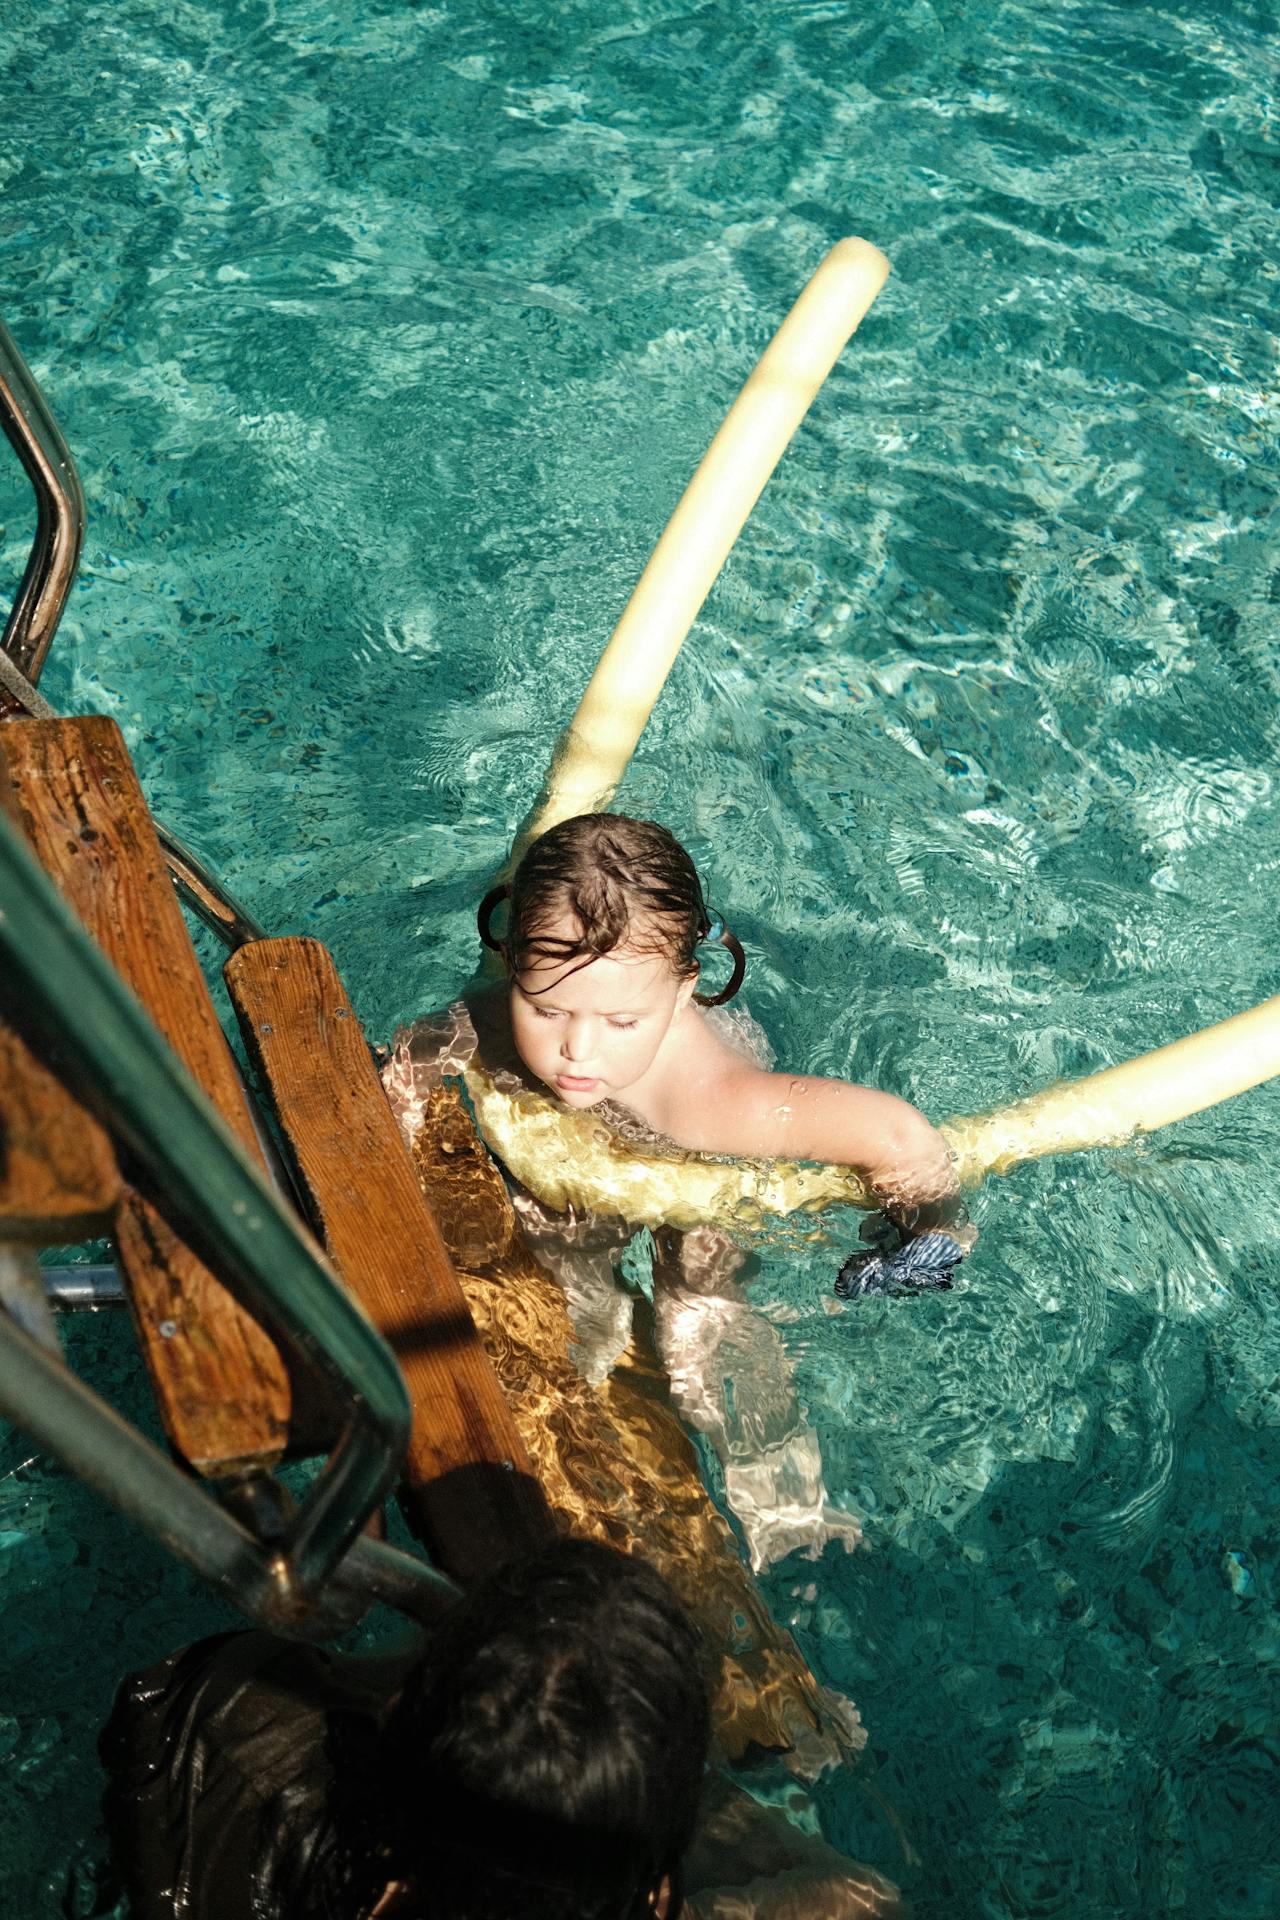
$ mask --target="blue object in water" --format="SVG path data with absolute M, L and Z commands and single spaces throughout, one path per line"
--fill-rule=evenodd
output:
M 931 1230 L 894 1247 L 882 1243 L 853 1254 L 843 1265 L 835 1282 L 835 1293 L 843 1299 L 901 1295 L 952 1288 L 956 1268 L 965 1255 L 965 1250 L 954 1236 L 942 1230 Z

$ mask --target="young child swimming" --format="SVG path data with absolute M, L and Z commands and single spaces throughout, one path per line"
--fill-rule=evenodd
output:
M 565 821 L 533 843 L 510 887 L 510 926 L 504 941 L 496 941 L 487 923 L 505 888 L 490 894 L 482 910 L 482 938 L 502 954 L 509 972 L 511 1034 L 523 1064 L 568 1106 L 581 1108 L 619 1101 L 657 1133 L 687 1148 L 716 1154 L 838 1162 L 858 1168 L 882 1203 L 897 1211 L 938 1203 L 955 1193 L 955 1178 L 943 1139 L 915 1108 L 895 1096 L 839 1081 L 771 1072 L 747 1058 L 702 1011 L 730 1000 L 740 987 L 745 965 L 739 942 L 707 912 L 698 875 L 684 847 L 656 823 L 597 813 Z M 698 995 L 698 945 L 717 939 L 735 956 L 730 985 L 714 996 Z
M 721 1010 L 741 986 L 745 963 L 738 940 L 709 914 L 693 861 L 665 827 L 620 815 L 591 814 L 564 821 L 533 842 L 509 885 L 492 890 L 479 909 L 480 938 L 503 958 L 507 979 L 398 1034 L 385 1081 L 403 1127 L 412 1135 L 426 1088 L 477 1059 L 490 1073 L 505 1073 L 572 1109 L 591 1109 L 626 1140 L 716 1155 L 836 1162 L 856 1168 L 901 1236 L 959 1220 L 956 1178 L 943 1140 L 906 1100 L 847 1082 L 771 1071 L 766 1043 L 749 1016 L 731 1017 Z M 758 1566 L 797 1547 L 815 1551 L 834 1533 L 857 1537 L 852 1521 L 826 1504 L 816 1438 L 798 1416 L 779 1333 L 740 1298 L 746 1255 L 716 1230 L 655 1234 L 654 1299 L 659 1345 L 681 1413 L 711 1439 L 725 1465 L 727 1494 Z M 622 1219 L 551 1212 L 521 1188 L 513 1196 L 536 1254 L 565 1287 L 575 1328 L 576 1358 L 589 1379 L 599 1383 L 626 1347 L 632 1300 L 620 1283 L 616 1265 L 635 1228 Z M 699 995 L 699 947 L 724 944 L 735 962 L 729 984 L 716 995 Z M 493 916 L 509 901 L 506 933 L 494 933 Z

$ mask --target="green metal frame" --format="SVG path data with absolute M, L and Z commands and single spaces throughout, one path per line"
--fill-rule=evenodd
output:
M 399 1368 L 385 1343 L 339 1284 L 122 981 L 60 897 L 11 822 L 0 814 L 0 1014 L 105 1125 L 128 1160 L 130 1174 L 201 1257 L 321 1375 L 350 1410 L 346 1427 L 312 1488 L 278 1534 L 262 1542 L 0 1314 L 0 1408 L 75 1472 L 266 1625 L 298 1633 L 331 1631 L 332 1619 L 319 1597 L 345 1557 L 349 1570 L 377 1567 L 381 1579 L 435 1611 L 447 1580 L 413 1557 L 356 1537 L 395 1479 L 408 1437 L 411 1409 Z

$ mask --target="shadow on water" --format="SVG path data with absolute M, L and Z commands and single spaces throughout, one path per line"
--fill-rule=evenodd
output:
M 1071 1457 L 1009 1460 L 995 1468 L 979 1498 L 949 1514 L 879 1512 L 867 1520 L 867 1550 L 775 1570 L 773 1592 L 824 1680 L 852 1694 L 868 1727 L 880 1788 L 900 1816 L 921 1860 L 913 1871 L 870 1826 L 859 1798 L 835 1782 L 824 1793 L 830 1837 L 902 1881 L 921 1920 L 1070 1920 L 1086 1915 L 1274 1914 L 1280 1887 L 1280 1855 L 1273 1815 L 1280 1774 L 1280 1621 L 1276 1607 L 1280 1538 L 1273 1507 L 1280 1476 L 1280 1381 L 1251 1375 L 1247 1319 L 1261 1307 L 1268 1253 L 1244 1248 L 1224 1278 L 1235 1307 L 1228 1346 L 1218 1325 L 1176 1319 L 1124 1295 L 1110 1301 L 1107 1339 L 1075 1390 L 1098 1414 L 1077 1430 Z
M 3 1706 L 0 1710 L 0 1760 L 5 1774 L 6 1913 L 83 1915 L 94 1911 L 94 1887 L 106 1852 L 97 1809 L 101 1783 L 96 1761 L 96 1739 L 122 1675 L 191 1638 L 235 1625 L 239 1619 L 166 1554 L 35 1449 L 23 1434 L 7 1428 L 0 1444 L 0 1602 L 5 1624 Z M 84 1379 L 153 1439 L 160 1440 L 128 1314 L 106 1311 L 75 1316 L 60 1322 L 69 1362 Z

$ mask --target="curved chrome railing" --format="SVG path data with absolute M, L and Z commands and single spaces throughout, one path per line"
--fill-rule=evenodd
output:
M 325 1467 L 296 1510 L 265 1473 L 257 1477 L 256 1510 L 273 1524 L 255 1529 L 253 1497 L 236 1513 L 183 1471 L 70 1373 L 59 1356 L 0 1301 L 0 1410 L 81 1479 L 262 1623 L 291 1633 L 325 1635 L 350 1622 L 374 1597 L 427 1619 L 457 1588 L 428 1563 L 359 1532 L 397 1475 L 411 1413 L 395 1357 L 337 1282 L 193 1083 L 4 817 L 0 813 L 0 1016 L 47 1057 L 56 1054 L 59 1073 L 129 1153 L 132 1167 L 192 1243 L 329 1383 L 347 1414 L 346 1426 Z M 38 528 L 0 644 L 0 716 L 57 717 L 35 686 L 74 580 L 84 531 L 84 498 L 70 453 L 13 338 L 0 322 L 0 424 L 36 491 Z M 234 950 L 263 931 L 176 836 L 157 826 L 170 871 L 183 901 Z M 14 1273 L 10 1296 L 25 1276 Z
M 76 574 L 84 534 L 85 506 L 83 491 L 70 452 L 12 336 L 0 320 L 0 424 L 31 481 L 37 500 L 37 526 L 31 552 L 0 642 L 0 646 L 32 683 L 37 681 Z
M 0 425 L 34 486 L 37 506 L 37 527 L 29 559 L 0 642 L 0 718 L 21 713 L 42 718 L 56 718 L 56 711 L 36 690 L 35 686 L 73 583 L 83 540 L 85 517 L 84 496 L 72 458 L 34 378 L 8 330 L 0 320 Z M 185 905 L 233 951 L 248 941 L 264 937 L 262 928 L 200 859 L 160 822 L 156 827 L 173 881 Z

